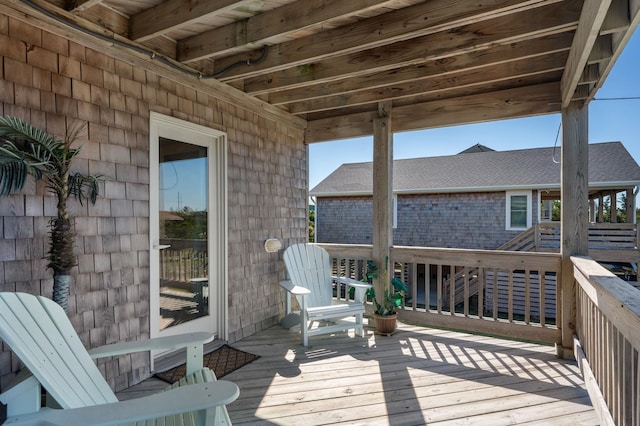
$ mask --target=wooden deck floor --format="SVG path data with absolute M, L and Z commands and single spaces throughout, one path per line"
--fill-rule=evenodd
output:
M 377 336 L 368 328 L 366 338 L 354 338 L 353 332 L 312 338 L 308 348 L 301 347 L 298 333 L 276 326 L 232 345 L 237 348 L 262 356 L 258 360 L 226 376 L 225 380 L 234 381 L 240 388 L 240 398 L 227 407 L 234 424 L 267 425 L 451 425 L 471 424 L 486 425 L 524 424 L 555 425 L 598 424 L 596 417 L 575 362 L 557 360 L 553 347 L 400 324 L 399 330 L 392 336 Z

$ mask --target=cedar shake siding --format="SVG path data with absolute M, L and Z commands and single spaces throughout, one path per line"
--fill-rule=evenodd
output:
M 495 249 L 521 233 L 521 231 L 506 231 L 505 205 L 506 201 L 506 192 L 480 192 L 472 193 L 397 195 L 397 226 L 393 231 L 393 244 L 399 246 L 414 246 L 477 249 Z M 317 197 L 316 236 L 318 243 L 371 244 L 372 211 L 371 197 L 343 197 Z M 537 220 L 534 213 L 533 224 Z M 537 194 L 533 191 L 534 200 Z
M 317 199 L 316 214 L 316 242 L 321 243 L 352 244 L 372 244 L 372 230 L 373 216 L 372 198 L 368 196 L 355 197 L 323 197 Z
M 96 205 L 69 200 L 77 232 L 76 250 L 78 257 L 69 303 L 69 317 L 87 348 L 114 342 L 147 338 L 150 332 L 149 283 L 149 115 L 154 111 L 225 132 L 227 136 L 228 266 L 228 340 L 232 342 L 275 324 L 284 310 L 284 296 L 277 283 L 285 275 L 278 255 L 266 253 L 262 246 L 266 237 L 280 238 L 285 246 L 307 240 L 307 162 L 302 129 L 283 120 L 278 122 L 199 91 L 188 85 L 192 79 L 184 76 L 182 84 L 154 72 L 109 56 L 110 49 L 95 50 L 82 45 L 82 39 L 70 40 L 0 14 L 0 114 L 17 116 L 60 137 L 64 135 L 66 117 L 89 123 L 80 139 L 83 151 L 72 169 L 106 176 Z M 48 248 L 48 221 L 55 213 L 55 202 L 42 185 L 30 179 L 23 192 L 0 199 L 0 291 L 20 291 L 51 297 L 52 279 L 44 258 Z M 121 390 L 149 376 L 150 362 L 147 352 L 100 361 L 99 366 L 112 388 Z M 0 345 L 0 389 L 4 389 L 20 367 L 18 359 Z

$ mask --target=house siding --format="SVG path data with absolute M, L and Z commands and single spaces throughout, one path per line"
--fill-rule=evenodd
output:
M 372 244 L 372 236 L 373 210 L 371 197 L 364 196 L 360 197 L 318 197 L 316 208 L 316 242 L 323 243 L 352 244 Z
M 506 198 L 504 192 L 480 192 L 472 193 L 397 195 L 397 226 L 393 231 L 393 245 L 477 249 L 495 249 L 518 235 L 520 231 L 506 231 Z M 317 197 L 317 214 L 316 235 L 317 242 L 371 244 L 372 212 L 372 204 L 371 197 Z
M 109 48 L 98 51 L 82 45 L 82 39 L 70 40 L 8 16 L 0 16 L 0 114 L 17 116 L 62 138 L 65 131 L 65 117 L 88 122 L 80 139 L 82 151 L 73 166 L 73 170 L 105 175 L 100 197 L 95 205 L 70 201 L 70 208 L 75 218 L 77 265 L 69 302 L 69 317 L 87 348 L 114 342 L 146 338 L 150 335 L 149 280 L 149 113 L 154 111 L 226 132 L 227 136 L 228 266 L 228 338 L 233 342 L 276 323 L 284 310 L 284 296 L 277 282 L 284 277 L 284 268 L 277 254 L 266 253 L 261 245 L 267 237 L 280 238 L 285 245 L 307 240 L 307 156 L 301 128 L 261 116 L 143 68 L 109 56 Z M 55 201 L 41 184 L 30 180 L 21 193 L 0 199 L 0 291 L 20 291 L 52 297 L 52 279 L 44 258 L 48 248 L 48 221 L 55 213 Z M 120 390 L 150 376 L 150 361 L 147 353 L 99 361 L 99 367 L 114 390 Z M 20 367 L 19 361 L 3 344 L 0 348 L 0 390 L 4 389 Z

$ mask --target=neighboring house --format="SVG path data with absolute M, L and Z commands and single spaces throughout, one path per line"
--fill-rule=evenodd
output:
M 498 152 L 481 145 L 476 145 L 456 155 L 399 160 L 395 160 L 393 169 L 394 245 L 479 249 L 496 249 L 536 224 L 551 219 L 550 210 L 551 201 L 560 199 L 560 148 L 540 148 Z M 355 163 L 342 165 L 309 192 L 316 202 L 316 242 L 370 244 L 372 236 L 372 163 Z M 620 142 L 589 144 L 589 193 L 592 221 L 597 222 L 605 197 L 625 193 L 629 202 L 627 211 L 634 212 L 634 191 L 640 184 L 640 167 Z M 635 214 L 629 214 L 632 223 Z
M 397 246 L 415 246 L 452 248 L 551 251 L 559 250 L 559 223 L 551 223 L 551 201 L 560 200 L 560 148 L 540 148 L 498 152 L 478 144 L 456 155 L 413 159 L 395 160 L 393 166 L 393 244 Z M 372 244 L 372 163 L 355 163 L 342 165 L 309 192 L 316 202 L 315 230 L 317 243 Z M 620 142 L 589 144 L 589 197 L 592 222 L 602 221 L 605 198 L 624 193 L 629 201 L 626 211 L 631 223 L 635 218 L 635 191 L 640 184 L 640 167 Z M 590 254 L 597 260 L 611 260 L 638 261 L 637 228 L 630 226 L 615 227 L 605 224 L 590 233 Z M 416 283 L 416 295 L 408 294 L 421 306 L 425 305 L 426 288 L 430 288 L 430 305 L 435 308 L 438 272 L 435 265 L 420 265 L 415 272 L 404 270 L 405 280 Z M 507 313 L 506 294 L 493 294 L 496 282 L 504 284 L 509 278 L 504 271 L 488 271 L 485 277 L 484 303 L 487 307 L 496 302 L 500 313 Z M 556 318 L 556 273 L 547 273 L 544 278 L 546 298 L 545 312 L 546 318 Z M 524 315 L 525 274 L 514 272 L 513 314 Z M 536 273 L 529 277 L 532 305 L 529 314 L 536 317 L 540 314 L 539 298 L 540 280 Z M 463 302 L 464 270 L 459 270 L 455 278 L 455 304 Z M 478 291 L 477 270 L 470 270 L 469 297 L 475 297 Z M 448 308 L 450 275 L 444 275 L 444 303 Z M 534 233 L 529 229 L 538 224 Z M 617 216 L 613 208 L 611 217 Z

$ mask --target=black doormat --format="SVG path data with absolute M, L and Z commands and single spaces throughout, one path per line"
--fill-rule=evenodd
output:
M 219 379 L 232 372 L 250 363 L 259 358 L 259 356 L 239 350 L 224 344 L 223 346 L 203 356 L 203 366 L 211 369 Z M 154 374 L 156 377 L 169 383 L 175 383 L 184 377 L 186 369 L 186 363 L 166 371 Z

